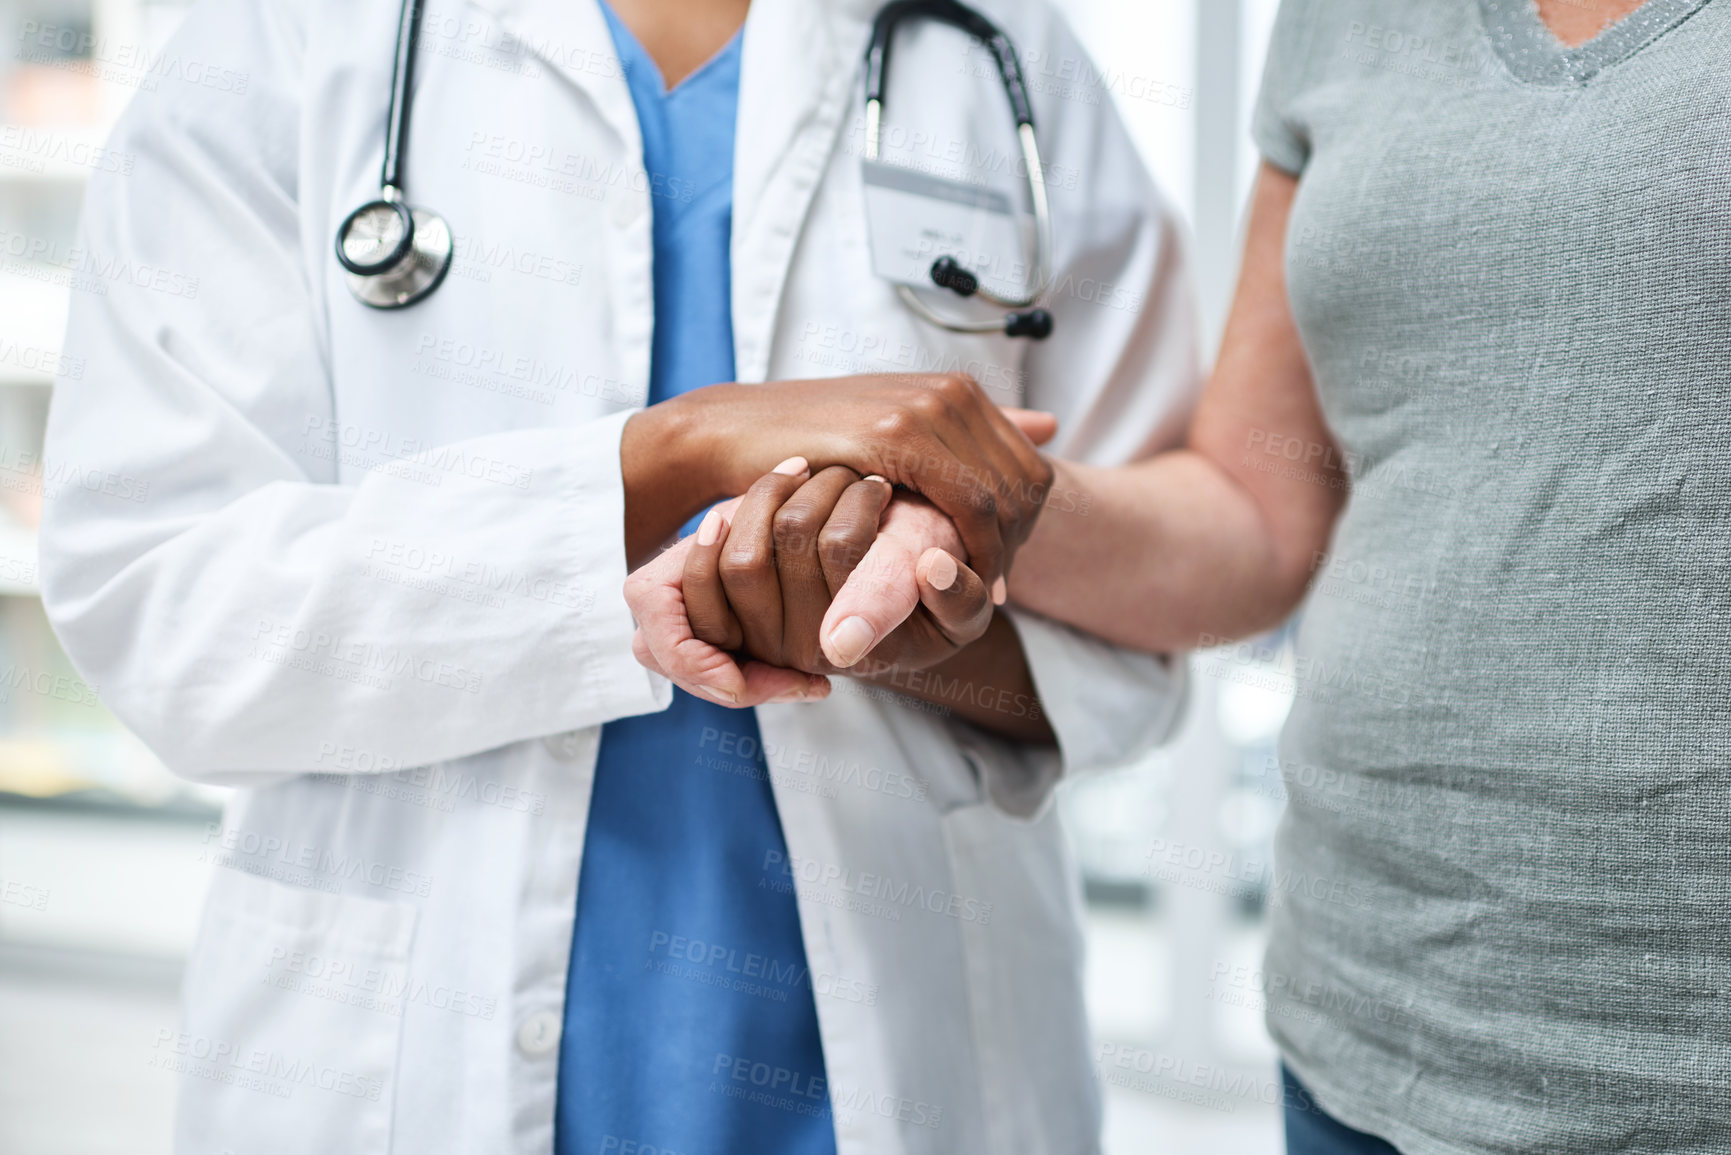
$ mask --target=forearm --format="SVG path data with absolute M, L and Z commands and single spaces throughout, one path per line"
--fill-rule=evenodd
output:
M 693 413 L 676 399 L 649 407 L 629 418 L 620 441 L 620 464 L 625 499 L 624 530 L 628 568 L 635 569 L 673 536 L 688 519 L 726 495 L 698 446 Z
M 1302 558 L 1283 557 L 1280 542 L 1249 495 L 1209 457 L 1184 449 L 1120 468 L 1098 468 L 1060 461 L 1055 489 L 1087 494 L 1086 513 L 1047 511 L 1019 555 L 1011 576 L 1011 595 L 1018 604 L 1123 646 L 1158 653 L 1194 648 L 1204 636 L 1239 637 L 1278 624 L 1302 596 L 1308 568 Z
M 956 716 L 998 735 L 1025 744 L 1054 745 L 1057 739 L 1046 717 L 1020 639 L 1008 618 L 999 612 L 979 639 L 947 660 L 927 669 L 909 669 L 888 663 L 874 663 L 869 656 L 852 672 L 862 680 L 945 708 Z
M 1347 493 L 1347 477 L 1321 411 L 1308 363 L 1288 302 L 1284 274 L 1284 238 L 1298 183 L 1291 176 L 1265 165 L 1252 199 L 1243 270 L 1216 365 L 1189 431 L 1187 448 L 1114 469 L 1061 463 L 1053 492 L 1086 494 L 1086 503 L 1069 501 L 1041 516 L 1011 575 L 1011 595 L 1030 608 L 1120 644 L 1158 653 L 1194 647 L 1209 637 L 1241 637 L 1278 624 L 1300 601 Z

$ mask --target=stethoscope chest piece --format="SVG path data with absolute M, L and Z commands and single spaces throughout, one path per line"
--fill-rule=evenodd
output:
M 396 309 L 410 306 L 439 288 L 452 263 L 454 244 L 449 224 L 437 213 L 408 205 L 403 194 L 404 147 L 406 142 L 415 47 L 418 40 L 421 0 L 402 0 L 388 114 L 380 196 L 349 213 L 336 232 L 335 255 L 347 274 L 348 287 L 357 301 L 377 309 Z
M 439 214 L 388 197 L 363 204 L 344 220 L 337 233 L 336 256 L 346 271 L 349 288 L 358 301 L 375 308 L 390 309 L 410 306 L 438 288 L 453 261 L 453 239 L 448 224 Z

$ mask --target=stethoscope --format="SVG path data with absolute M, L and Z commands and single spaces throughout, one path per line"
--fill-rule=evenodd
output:
M 995 320 L 972 320 L 947 317 L 933 308 L 907 285 L 897 284 L 898 295 L 910 309 L 929 323 L 950 331 L 966 333 L 1002 333 L 1041 341 L 1052 334 L 1054 320 L 1047 310 L 1033 307 L 1049 284 L 1053 249 L 1051 221 L 1031 106 L 1013 42 L 987 18 L 958 0 L 892 0 L 876 16 L 866 57 L 865 160 L 877 161 L 892 37 L 901 21 L 910 16 L 922 16 L 955 26 L 981 41 L 992 52 L 1015 118 L 1035 223 L 1035 254 L 1031 283 L 1021 296 L 1003 296 L 983 287 L 978 276 L 950 257 L 940 257 L 933 263 L 929 274 L 933 284 L 966 298 L 976 296 L 1010 312 Z
M 906 285 L 897 285 L 899 296 L 918 316 L 946 330 L 968 333 L 1002 332 L 1012 337 L 1047 338 L 1054 327 L 1050 312 L 1032 307 L 1049 284 L 1052 251 L 1051 222 L 1030 103 L 1013 42 L 988 19 L 957 0 L 892 0 L 876 16 L 866 57 L 866 160 L 877 160 L 891 42 L 899 22 L 910 16 L 923 16 L 952 25 L 979 39 L 993 54 L 1015 117 L 1036 228 L 1032 284 L 1021 296 L 1003 296 L 982 286 L 977 276 L 951 257 L 938 258 L 931 270 L 932 283 L 964 297 L 976 297 L 1010 311 L 998 320 L 955 319 L 937 312 Z M 414 56 L 420 21 L 420 0 L 403 0 L 397 39 L 379 198 L 352 211 L 337 229 L 336 257 L 348 274 L 349 291 L 363 304 L 380 309 L 404 308 L 425 298 L 441 284 L 452 263 L 453 239 L 449 226 L 436 212 L 406 204 L 402 174 Z
M 420 0 L 404 0 L 399 23 L 379 199 L 364 204 L 348 215 L 337 230 L 335 251 L 338 261 L 348 273 L 349 291 L 363 304 L 382 309 L 404 308 L 422 299 L 439 287 L 451 265 L 454 241 L 448 224 L 437 213 L 405 203 L 402 170 L 414 57 L 420 22 Z

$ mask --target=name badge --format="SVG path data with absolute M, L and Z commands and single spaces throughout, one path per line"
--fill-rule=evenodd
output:
M 976 275 L 984 288 L 1010 297 L 1024 292 L 1029 272 L 1022 257 L 1033 239 L 1033 217 L 1017 212 L 1004 191 L 960 182 L 882 162 L 862 161 L 866 213 L 874 273 L 894 283 L 934 289 L 929 270 L 937 259 L 947 255 Z

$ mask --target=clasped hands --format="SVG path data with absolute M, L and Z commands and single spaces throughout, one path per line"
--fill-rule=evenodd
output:
M 1051 473 L 1027 434 L 1046 440 L 1054 429 L 1047 415 L 993 409 L 991 423 L 971 422 L 976 441 L 961 454 L 928 456 L 917 469 L 902 461 L 899 487 L 850 463 L 818 464 L 795 456 L 753 482 L 743 495 L 709 509 L 696 531 L 630 575 L 624 592 L 638 623 L 633 650 L 642 664 L 690 692 L 732 707 L 824 698 L 830 691 L 829 675 L 845 672 L 869 679 L 934 668 L 983 636 L 1007 590 L 1003 575 L 988 583 L 973 566 L 956 522 L 937 505 L 1016 526 L 1000 560 L 1004 570 L 1038 514 Z M 997 518 L 999 503 L 1020 502 L 1013 518 Z M 992 407 L 975 385 L 967 398 Z M 981 426 L 994 444 L 977 446 Z

